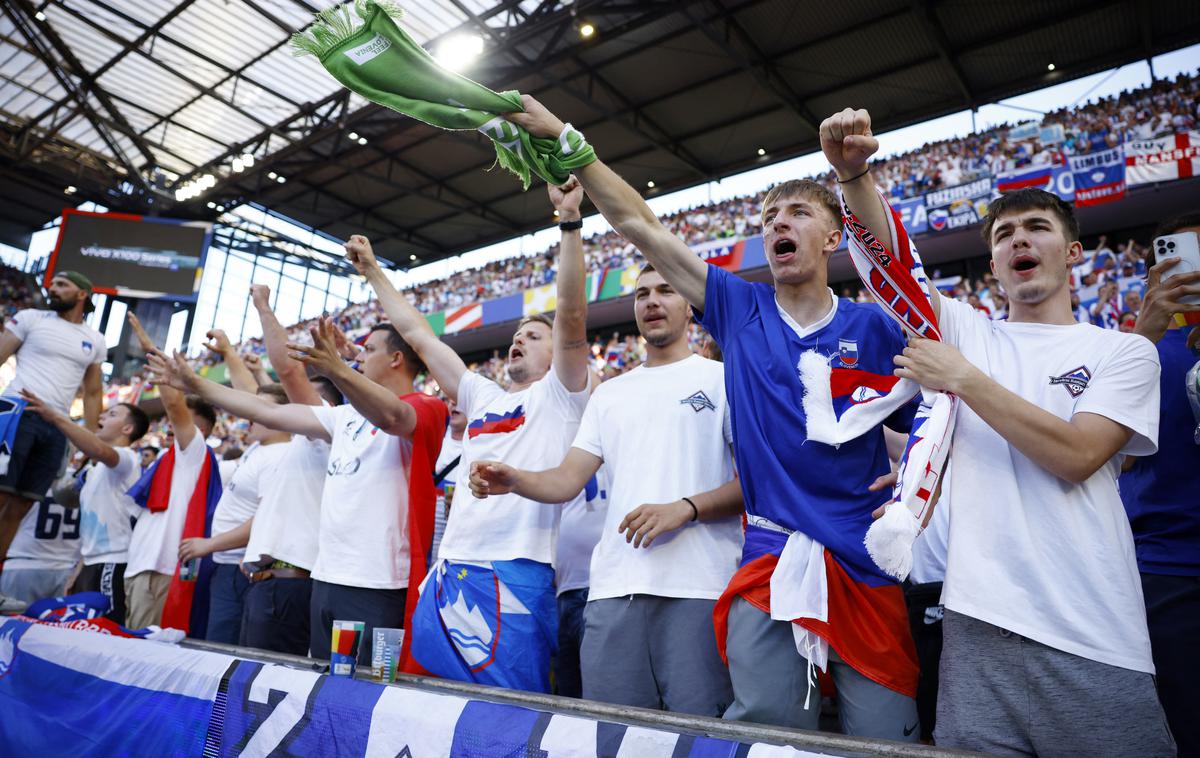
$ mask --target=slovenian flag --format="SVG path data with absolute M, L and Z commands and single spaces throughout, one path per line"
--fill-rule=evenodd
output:
M 1029 188 L 1048 189 L 1054 174 L 1054 167 L 1049 165 L 1031 167 L 1001 174 L 997 176 L 996 187 L 999 192 L 1004 193 Z

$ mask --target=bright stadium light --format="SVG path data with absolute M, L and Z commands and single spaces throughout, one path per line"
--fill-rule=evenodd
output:
M 451 36 L 439 44 L 435 56 L 439 63 L 450 70 L 459 71 L 466 69 L 472 62 L 482 54 L 484 47 L 483 39 L 477 35 L 465 34 Z
M 282 184 L 286 182 L 286 178 L 280 175 L 276 177 L 276 181 L 280 184 Z
M 759 156 L 763 156 L 767 153 L 766 152 L 765 148 L 758 148 L 757 153 Z
M 205 174 L 199 178 L 198 182 L 199 188 L 206 189 L 215 186 L 216 182 L 216 178 L 211 174 Z
M 579 28 L 579 33 L 582 38 L 586 39 L 590 38 L 595 34 L 596 28 L 591 22 L 583 22 Z
M 237 173 L 242 172 L 245 168 L 244 162 L 242 161 L 240 157 L 235 157 L 232 161 L 231 166 L 232 170 Z
M 276 172 L 272 171 L 268 172 L 268 178 L 272 180 L 275 180 L 278 176 Z
M 415 261 L 417 260 L 417 256 L 414 254 L 410 254 L 410 261 Z
M 210 209 L 215 209 L 216 207 L 216 203 L 212 201 L 210 201 L 206 203 L 206 207 Z
M 184 188 L 180 188 L 175 191 L 175 197 L 177 202 L 181 202 L 187 199 L 187 194 Z
M 1053 63 L 1049 63 L 1047 67 L 1047 70 L 1052 72 L 1056 69 L 1056 65 Z
M 369 142 L 368 141 L 365 137 L 359 137 L 356 142 L 360 145 L 365 145 Z
M 353 141 L 357 140 L 359 136 L 356 132 L 352 131 L 347 134 L 349 140 Z
M 69 195 L 73 194 L 78 190 L 73 184 L 65 188 L 64 192 Z
M 656 184 L 653 180 L 649 180 L 646 186 L 649 188 L 655 188 Z
M 39 21 L 46 21 L 46 16 L 41 10 L 35 13 L 35 18 Z
M 251 153 L 247 152 L 242 154 L 240 158 L 243 164 L 247 168 L 252 167 L 255 162 L 255 158 Z

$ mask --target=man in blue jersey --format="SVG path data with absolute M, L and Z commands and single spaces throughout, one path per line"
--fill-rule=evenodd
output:
M 1200 305 L 1178 302 L 1189 294 L 1200 294 L 1200 272 L 1175 274 L 1176 261 L 1168 260 L 1149 268 L 1144 302 L 1134 331 L 1155 343 L 1162 368 L 1160 379 L 1159 452 L 1146 457 L 1127 459 L 1126 471 L 1119 480 L 1120 495 L 1131 523 L 1146 609 L 1158 693 L 1181 756 L 1200 756 L 1200 722 L 1191 717 L 1200 698 L 1200 658 L 1194 642 L 1200 638 L 1200 502 L 1196 490 L 1196 471 L 1200 469 L 1200 443 L 1195 435 L 1200 421 L 1200 400 L 1190 404 L 1186 380 L 1200 357 L 1194 349 L 1200 328 L 1179 328 L 1172 314 L 1200 311 Z M 1161 225 L 1155 236 L 1200 232 L 1200 212 L 1189 213 Z
M 904 334 L 877 307 L 835 297 L 827 284 L 827 261 L 842 239 L 841 216 L 836 198 L 825 187 L 810 181 L 788 181 L 770 190 L 763 201 L 763 240 L 774 286 L 749 283 L 705 263 L 663 225 L 634 189 L 598 160 L 576 172 L 588 195 L 615 229 L 642 252 L 664 279 L 691 304 L 724 353 L 726 382 L 748 522 L 741 567 L 716 607 L 718 644 L 727 654 L 735 700 L 724 717 L 812 729 L 817 727 L 819 701 L 814 668 L 823 668 L 832 675 L 841 695 L 841 725 L 847 734 L 913 741 L 919 736 L 915 700 L 917 665 L 901 588 L 872 563 L 862 543 L 874 510 L 889 499 L 877 479 L 890 473 L 882 426 L 837 447 L 807 441 L 805 399 L 798 368 L 801 355 L 813 350 L 847 381 L 833 391 L 833 414 L 867 398 L 849 389 L 877 382 L 884 392 L 895 384 L 891 358 L 905 347 Z M 557 138 L 569 127 L 533 98 L 524 97 L 526 112 L 507 115 L 535 136 Z M 889 421 L 906 432 L 912 408 Z

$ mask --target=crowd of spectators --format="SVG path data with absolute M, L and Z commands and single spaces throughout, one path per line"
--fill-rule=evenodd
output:
M 3 323 L 7 321 L 20 310 L 38 306 L 39 298 L 38 289 L 32 285 L 30 275 L 18 269 L 0 264 L 0 332 L 4 329 Z

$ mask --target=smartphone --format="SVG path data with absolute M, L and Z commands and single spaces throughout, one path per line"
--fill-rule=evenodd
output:
M 1156 264 L 1170 258 L 1179 258 L 1180 262 L 1164 274 L 1166 279 L 1179 274 L 1200 271 L 1200 238 L 1195 231 L 1175 234 L 1158 237 L 1153 240 L 1153 246 Z M 1200 303 L 1200 295 L 1190 295 L 1180 298 L 1180 302 L 1187 303 Z

